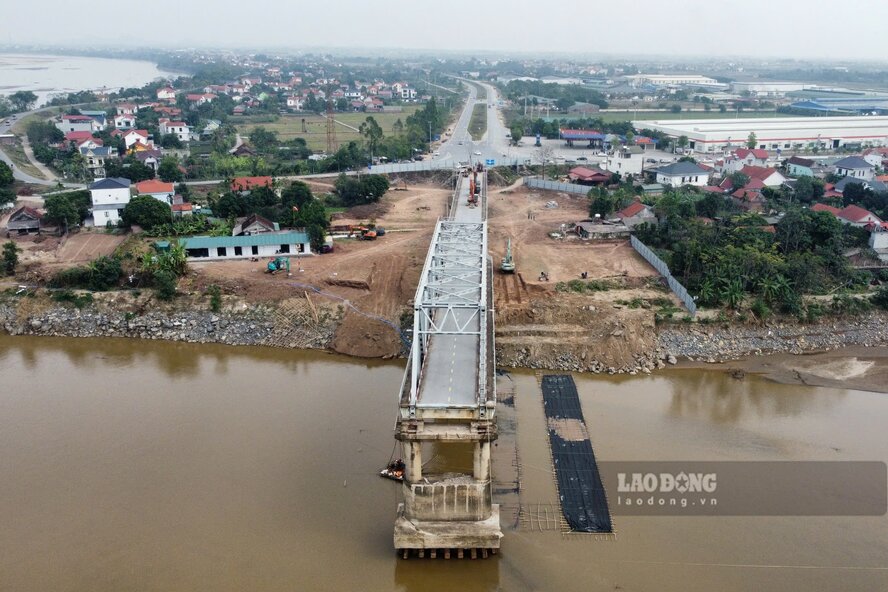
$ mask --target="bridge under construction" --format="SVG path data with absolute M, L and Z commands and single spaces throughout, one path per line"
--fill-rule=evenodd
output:
M 494 348 L 494 313 L 490 278 L 492 271 L 487 249 L 487 178 L 482 169 L 458 177 L 449 216 L 437 223 L 414 300 L 413 339 L 408 363 L 401 389 L 395 437 L 402 444 L 405 467 L 403 502 L 399 504 L 394 531 L 394 546 L 406 559 L 412 552 L 421 557 L 456 556 L 486 557 L 489 552 L 496 553 L 502 537 L 498 505 L 492 502 L 491 473 L 491 443 L 497 438 Z M 472 473 L 451 472 L 435 474 L 423 474 L 423 449 L 469 443 L 474 448 Z

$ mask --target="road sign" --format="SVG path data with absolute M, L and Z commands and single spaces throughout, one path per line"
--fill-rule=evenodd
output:
M 485 163 L 487 167 L 488 166 L 494 166 L 495 164 L 495 160 L 493 159 L 486 159 Z

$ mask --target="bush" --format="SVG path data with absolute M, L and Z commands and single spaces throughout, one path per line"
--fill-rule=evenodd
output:
M 171 223 L 172 217 L 170 207 L 166 204 L 149 195 L 140 195 L 133 198 L 123 209 L 122 218 L 125 224 L 130 225 L 135 224 L 147 229 L 151 229 L 157 226 Z
M 210 307 L 213 312 L 220 312 L 222 303 L 221 291 L 220 287 L 214 284 L 207 287 L 207 293 L 210 297 Z
M 888 309 L 888 286 L 882 286 L 874 294 L 871 299 L 871 303 L 876 306 L 883 309 Z
M 763 321 L 767 319 L 771 314 L 771 310 L 762 298 L 757 298 L 753 303 L 750 308 L 750 309 L 759 319 Z
M 56 302 L 72 304 L 77 308 L 80 309 L 88 305 L 92 304 L 94 300 L 92 294 L 77 294 L 69 289 L 65 289 L 53 293 L 51 297 Z
M 71 268 L 59 271 L 52 278 L 49 283 L 50 288 L 74 288 L 87 289 L 95 291 L 102 291 L 110 289 L 117 285 L 122 274 L 121 266 L 118 259 L 104 256 L 92 261 L 89 265 Z
M 176 293 L 177 278 L 174 273 L 164 269 L 156 270 L 153 276 L 153 280 L 157 295 L 160 300 L 168 301 L 173 299 Z

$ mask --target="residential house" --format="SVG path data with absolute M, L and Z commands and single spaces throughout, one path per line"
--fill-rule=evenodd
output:
M 152 168 L 156 173 L 162 158 L 162 152 L 158 149 L 146 149 L 148 150 L 135 151 L 134 158 L 143 164 Z
M 786 177 L 780 173 L 777 169 L 773 168 L 747 165 L 741 168 L 739 172 L 743 173 L 752 180 L 760 180 L 765 187 L 778 187 L 786 181 Z
M 186 122 L 180 121 L 171 121 L 165 118 L 161 118 L 159 121 L 159 131 L 164 135 L 174 134 L 182 142 L 191 142 L 191 127 Z
M 131 114 L 117 114 L 113 120 L 115 129 L 123 130 L 134 129 L 136 124 L 136 117 Z
M 692 162 L 684 161 L 681 161 L 653 169 L 652 170 L 656 178 L 656 183 L 663 185 L 670 185 L 674 187 L 689 185 L 702 187 L 709 184 L 709 171 Z
M 299 111 L 303 109 L 305 101 L 302 97 L 295 95 L 291 95 L 286 97 L 286 103 L 287 107 Z
M 844 194 L 845 189 L 851 184 L 859 184 L 865 189 L 869 189 L 875 192 L 881 192 L 888 191 L 888 186 L 882 181 L 875 179 L 862 179 L 849 176 L 845 176 L 834 185 L 833 190 L 840 194 Z
M 42 214 L 35 209 L 27 206 L 21 206 L 10 215 L 7 221 L 7 238 L 12 234 L 25 235 L 34 232 L 40 234 Z
M 169 183 L 154 179 L 139 182 L 135 186 L 136 192 L 140 195 L 148 195 L 168 205 L 172 205 L 175 192 L 173 183 Z
M 193 214 L 193 205 L 190 203 L 185 201 L 181 195 L 177 194 L 173 196 L 173 202 L 171 208 L 173 217 L 178 217 L 189 216 Z
M 222 122 L 219 120 L 209 119 L 204 127 L 200 133 L 200 139 L 208 139 L 212 137 L 216 131 L 222 127 Z
M 869 180 L 874 178 L 875 174 L 874 166 L 859 156 L 850 156 L 834 162 L 835 172 L 836 176 L 845 176 L 860 179 L 865 179 Z
M 764 208 L 764 198 L 760 190 L 743 187 L 731 193 L 731 201 L 741 209 L 748 212 L 762 212 Z
M 786 160 L 785 164 L 788 175 L 795 178 L 803 176 L 814 177 L 814 171 L 815 161 L 797 156 L 793 156 Z
M 303 231 L 286 231 L 277 233 L 263 233 L 259 234 L 229 237 L 211 237 L 207 236 L 187 237 L 179 240 L 184 246 L 189 260 L 220 260 L 257 257 L 272 257 L 282 255 L 296 256 L 311 255 L 310 241 L 307 233 Z M 159 241 L 154 245 L 160 250 L 168 249 L 170 244 L 166 241 Z
M 137 104 L 126 102 L 116 104 L 115 108 L 118 115 L 134 115 L 138 112 L 138 108 Z
M 130 180 L 125 178 L 105 178 L 92 183 L 88 188 L 91 195 L 93 220 L 95 226 L 104 226 L 110 223 L 115 225 L 120 221 L 122 210 L 130 202 Z
M 280 231 L 279 224 L 267 219 L 256 213 L 246 217 L 238 218 L 232 232 L 232 236 L 239 236 L 259 234 L 269 232 L 275 232 Z
M 95 120 L 98 126 L 98 131 L 104 130 L 107 126 L 107 115 L 105 111 L 97 110 L 81 110 L 80 114 L 91 118 Z
M 732 155 L 726 158 L 722 167 L 724 172 L 728 174 L 739 171 L 744 167 L 749 166 L 766 167 L 769 156 L 767 151 L 762 149 L 753 149 L 741 148 L 735 150 Z
M 624 177 L 629 176 L 638 176 L 642 174 L 644 157 L 643 159 L 644 152 L 642 148 L 637 146 L 628 146 L 611 151 L 606 158 L 604 164 L 604 169 L 610 172 L 619 174 Z
M 111 147 L 103 146 L 94 142 L 86 142 L 78 149 L 83 158 L 84 165 L 94 178 L 100 178 L 104 177 L 106 173 L 105 169 L 106 161 L 116 157 L 116 155 Z
M 76 131 L 74 132 L 69 132 L 65 134 L 63 142 L 65 144 L 72 144 L 78 148 L 85 142 L 92 140 L 92 141 L 96 141 L 96 140 L 90 131 Z
M 650 206 L 644 204 L 639 200 L 635 200 L 633 203 L 619 211 L 615 215 L 624 225 L 631 229 L 637 225 L 643 223 L 656 223 L 657 219 Z
M 112 132 L 112 136 L 119 136 L 123 138 L 126 150 L 131 150 L 135 145 L 140 144 L 149 147 L 153 147 L 153 142 L 149 137 L 147 130 L 137 130 L 136 129 L 127 131 L 119 130 Z
M 881 228 L 883 224 L 882 220 L 872 213 L 865 209 L 855 205 L 850 205 L 842 209 L 819 203 L 812 206 L 811 210 L 817 212 L 829 212 L 842 222 L 849 225 L 862 228 L 867 227 L 877 227 Z
M 166 86 L 161 88 L 156 91 L 156 96 L 159 101 L 170 101 L 174 102 L 176 99 L 176 92 L 171 86 Z
M 864 151 L 862 158 L 867 162 L 877 168 L 885 168 L 886 157 L 888 157 L 888 149 L 884 148 L 871 148 Z
M 568 176 L 572 182 L 584 185 L 598 185 L 610 182 L 613 174 L 600 170 L 602 169 L 578 166 L 570 169 Z
M 230 187 L 232 192 L 241 193 L 247 193 L 254 189 L 262 187 L 274 187 L 274 179 L 270 176 L 256 176 L 252 177 L 238 177 L 233 179 Z
M 202 94 L 186 94 L 186 100 L 193 106 L 199 106 L 210 103 L 217 98 L 217 95 L 210 93 L 204 93 Z
M 62 115 L 60 121 L 56 123 L 56 127 L 64 133 L 73 132 L 87 132 L 92 133 L 102 130 L 96 120 L 88 116 L 82 115 Z

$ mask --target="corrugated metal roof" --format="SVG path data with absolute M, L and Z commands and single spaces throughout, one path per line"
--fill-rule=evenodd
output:
M 186 249 L 192 249 L 242 246 L 240 247 L 309 243 L 309 238 L 307 232 L 284 232 L 282 233 L 263 233 L 255 235 L 234 237 L 226 236 L 219 237 L 199 236 L 181 239 Z

